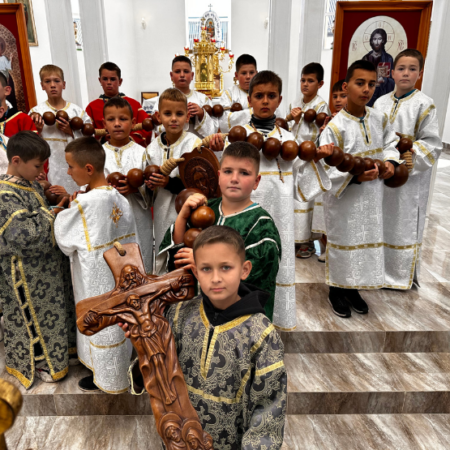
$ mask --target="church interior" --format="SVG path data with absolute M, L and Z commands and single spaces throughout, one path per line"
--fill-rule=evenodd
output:
M 428 40 L 421 42 L 417 37 L 420 26 L 401 31 L 389 19 L 375 18 L 384 23 L 392 56 L 407 48 L 401 36 L 422 45 L 426 54 L 420 90 L 434 100 L 443 152 L 432 169 L 423 241 L 416 249 L 420 256 L 420 283 L 413 283 L 410 289 L 385 288 L 361 290 L 370 310 L 369 315 L 354 314 L 346 320 L 332 313 L 328 302 L 327 265 L 318 260 L 323 251 L 317 242 L 310 258 L 295 258 L 295 300 L 295 327 L 289 330 L 278 328 L 284 347 L 284 364 L 287 374 L 287 405 L 282 450 L 357 449 L 450 449 L 450 251 L 447 247 L 450 239 L 450 164 L 450 51 L 450 1 L 435 0 L 431 3 Z M 39 71 L 46 63 L 63 67 L 66 84 L 63 97 L 84 108 L 101 94 L 98 72 L 101 63 L 111 60 L 121 68 L 123 81 L 119 91 L 146 106 L 173 85 L 168 74 L 175 55 L 187 55 L 201 37 L 202 27 L 217 41 L 220 69 L 214 80 L 213 104 L 217 104 L 224 88 L 234 85 L 235 62 L 239 55 L 250 54 L 256 59 L 258 71 L 272 70 L 282 78 L 282 100 L 278 109 L 286 116 L 294 99 L 299 98 L 302 69 L 307 63 L 318 62 L 324 67 L 324 83 L 318 94 L 328 102 L 332 95 L 332 87 L 349 65 L 352 51 L 362 56 L 370 50 L 368 41 L 361 37 L 360 49 L 354 44 L 336 14 L 339 4 L 358 3 L 363 9 L 365 1 L 310 0 L 20 0 L 27 10 L 34 40 L 29 49 L 36 105 L 46 101 L 46 92 L 41 88 Z M 21 393 L 23 404 L 10 428 L 1 426 L 8 450 L 82 450 L 164 449 L 147 394 L 136 396 L 128 392 L 112 395 L 102 391 L 84 392 L 78 388 L 78 381 L 90 373 L 84 365 L 71 366 L 67 376 L 56 384 L 36 380 L 28 390 L 6 370 L 4 342 L 0 342 L 0 378 L 10 383 Z M 383 5 L 426 2 L 380 0 L 373 16 L 385 16 Z M 181 441 L 179 449 L 229 448 L 186 445 Z M 207 83 L 199 64 L 195 83 Z M 360 36 L 370 36 L 372 29 L 368 27 Z M 5 410 L 0 402 L 0 425 Z M 336 38 L 338 29 L 343 40 L 343 44 Z

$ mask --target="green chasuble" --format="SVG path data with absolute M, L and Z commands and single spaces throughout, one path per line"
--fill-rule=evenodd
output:
M 246 282 L 266 291 L 271 294 L 265 306 L 266 315 L 272 320 L 273 316 L 274 300 L 276 285 L 276 278 L 281 257 L 281 240 L 275 224 L 269 213 L 256 203 L 240 212 L 224 216 L 221 208 L 222 198 L 208 200 L 208 206 L 212 208 L 216 216 L 215 225 L 227 225 L 239 232 L 245 242 L 246 257 L 252 264 L 252 270 Z M 173 224 L 165 235 L 160 247 L 157 262 L 157 266 L 161 272 L 170 270 L 171 266 L 170 256 L 184 246 L 173 244 Z M 169 251 L 176 248 L 175 252 Z
M 35 373 L 35 365 L 39 362 L 45 360 L 54 381 L 62 378 L 68 373 L 69 353 L 76 353 L 75 312 L 72 283 L 70 277 L 70 262 L 57 247 L 53 230 L 55 217 L 51 214 L 41 186 L 36 182 L 31 182 L 8 175 L 0 175 L 0 282 L 1 288 L 0 303 L 4 313 L 6 368 L 7 372 L 15 377 L 28 389 L 33 384 Z

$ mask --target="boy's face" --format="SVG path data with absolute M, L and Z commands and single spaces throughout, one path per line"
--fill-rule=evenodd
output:
M 336 91 L 332 93 L 332 105 L 336 112 L 338 112 L 344 108 L 347 104 L 347 93 L 342 90 L 340 91 Z
M 221 168 L 219 172 L 219 184 L 223 197 L 230 201 L 240 202 L 250 198 L 252 191 L 257 189 L 261 178 L 257 171 L 255 162 L 253 160 L 246 158 L 238 158 L 230 156 L 225 156 L 221 162 Z
M 300 82 L 301 91 L 303 95 L 308 97 L 315 96 L 320 88 L 324 85 L 324 81 L 319 82 L 316 74 L 302 74 Z
M 170 73 L 170 77 L 176 88 L 183 89 L 189 88 L 189 86 L 194 76 L 191 66 L 186 62 L 177 62 L 173 64 L 172 70 Z
M 348 83 L 344 82 L 343 85 L 343 89 L 347 94 L 347 100 L 358 106 L 365 106 L 369 102 L 373 95 L 376 87 L 376 72 L 369 71 L 361 69 L 356 69 Z
M 106 96 L 111 97 L 116 96 L 119 92 L 119 87 L 121 86 L 123 79 L 119 78 L 117 72 L 103 69 L 99 78 L 100 83 Z
M 68 169 L 67 174 L 72 177 L 72 178 L 78 186 L 82 186 L 90 183 L 91 179 L 89 175 L 93 173 L 93 167 L 89 164 L 84 167 L 82 167 L 76 162 L 71 153 L 65 153 L 65 158 L 68 165 Z
M 399 87 L 403 90 L 409 89 L 413 89 L 416 83 L 421 77 L 423 73 L 420 69 L 420 65 L 418 59 L 413 57 L 407 56 L 403 56 L 398 60 L 395 68 L 392 72 L 393 78 L 397 87 Z
M 161 121 L 166 131 L 169 135 L 174 134 L 181 133 L 183 129 L 185 123 L 189 122 L 186 105 L 182 102 L 178 102 L 169 100 L 163 100 L 160 107 L 158 114 Z
M 43 90 L 48 94 L 48 98 L 62 98 L 62 91 L 65 89 L 66 85 L 65 81 L 62 80 L 60 76 L 55 73 L 51 73 L 44 75 L 41 81 L 41 85 Z
M 198 248 L 195 253 L 195 266 L 193 270 L 199 282 L 203 292 L 218 309 L 225 309 L 240 299 L 237 295 L 239 285 L 241 280 L 245 280 L 251 272 L 251 261 L 243 261 L 232 245 L 221 243 L 214 243 Z
M 241 88 L 247 91 L 248 91 L 250 83 L 253 77 L 256 75 L 257 71 L 254 65 L 252 64 L 247 64 L 241 66 L 238 72 L 235 72 L 235 76 L 237 79 Z
M 22 161 L 24 160 L 18 156 L 14 156 L 11 161 L 11 163 L 14 167 L 19 176 L 30 182 L 34 181 L 39 174 L 44 170 L 43 168 L 45 161 L 40 160 L 39 158 L 35 158 L 31 159 L 26 162 Z
M 276 110 L 282 101 L 282 97 L 279 92 L 277 86 L 271 83 L 254 86 L 252 90 L 252 95 L 248 97 L 249 104 L 253 109 L 253 113 L 257 118 L 264 119 L 272 118 Z
M 117 141 L 126 139 L 129 137 L 133 124 L 134 126 L 135 119 L 131 117 L 129 109 L 127 107 L 119 108 L 113 107 L 109 107 L 105 109 L 103 123 L 104 127 L 107 131 L 112 139 L 117 140 Z

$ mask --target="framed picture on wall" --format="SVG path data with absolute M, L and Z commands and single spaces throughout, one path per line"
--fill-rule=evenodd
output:
M 432 6 L 433 1 L 413 1 L 365 1 L 337 2 L 335 21 L 335 27 L 332 68 L 331 87 L 338 81 L 345 78 L 348 67 L 356 60 L 364 59 L 372 62 L 377 69 L 377 83 L 375 92 L 368 106 L 372 106 L 376 99 L 394 90 L 395 84 L 392 76 L 393 62 L 398 53 L 408 48 L 417 49 L 426 57 L 428 44 Z M 422 82 L 421 78 L 415 86 L 420 89 Z M 330 88 L 330 105 L 332 92 Z
M 13 4 L 0 4 L 0 72 L 5 76 L 8 85 L 11 89 L 11 93 L 5 98 L 11 103 L 11 105 L 19 110 L 27 113 L 32 107 L 36 105 L 36 96 L 29 49 L 23 4 L 19 3 Z
M 36 31 L 34 17 L 32 4 L 32 0 L 6 0 L 5 3 L 20 3 L 24 6 L 24 10 L 26 26 L 28 41 L 30 46 L 38 46 L 37 34 Z

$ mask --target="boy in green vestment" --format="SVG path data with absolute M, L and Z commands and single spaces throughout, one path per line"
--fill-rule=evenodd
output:
M 247 282 L 271 294 L 264 307 L 267 316 L 272 320 L 276 285 L 276 278 L 281 257 L 281 240 L 275 224 L 270 214 L 258 204 L 253 202 L 250 197 L 253 191 L 257 189 L 261 176 L 259 175 L 260 153 L 254 146 L 246 142 L 235 142 L 227 147 L 223 153 L 219 175 L 219 183 L 223 197 L 209 200 L 207 204 L 212 208 L 215 214 L 215 224 L 228 226 L 238 231 L 244 240 L 247 259 L 252 262 L 252 269 Z M 160 247 L 160 251 L 157 258 L 157 270 L 159 274 L 184 266 L 191 267 L 195 265 L 192 249 L 183 246 L 184 233 L 188 227 L 188 220 L 193 210 L 205 203 L 204 197 L 194 195 L 188 198 L 181 210 L 175 222 L 166 233 Z M 178 249 L 173 258 L 170 256 Z

